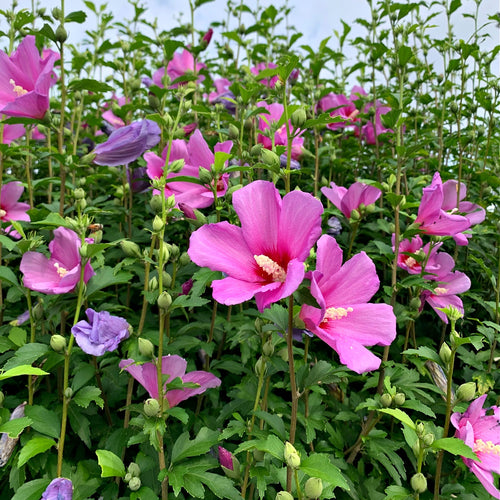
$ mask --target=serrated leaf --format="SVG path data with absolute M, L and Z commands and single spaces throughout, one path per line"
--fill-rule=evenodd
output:
M 426 346 L 421 346 L 417 349 L 409 349 L 405 350 L 402 354 L 407 355 L 416 355 L 424 359 L 429 359 L 439 364 L 441 363 L 441 359 L 436 351 Z
M 4 423 L 0 427 L 0 433 L 7 433 L 10 438 L 17 438 L 21 433 L 24 429 L 32 424 L 32 420 L 28 417 L 22 417 L 20 418 L 15 418 Z
M 388 414 L 399 420 L 410 427 L 411 429 L 415 430 L 416 427 L 414 422 L 412 420 L 406 413 L 399 409 L 392 409 L 389 408 L 385 409 L 380 409 L 377 411 Z
M 76 404 L 86 409 L 93 400 L 102 410 L 104 405 L 104 401 L 101 397 L 101 391 L 98 387 L 92 386 L 84 386 L 73 396 L 72 401 Z
M 174 444 L 172 450 L 172 463 L 178 462 L 185 458 L 190 457 L 198 456 L 208 452 L 209 449 L 218 442 L 219 433 L 203 426 L 194 440 L 189 440 L 189 433 L 187 432 L 181 434 Z
M 112 267 L 106 266 L 100 268 L 87 284 L 87 296 L 89 297 L 95 292 L 112 285 L 124 283 L 128 283 L 133 277 L 132 273 L 123 271 L 120 271 L 115 274 Z
M 108 450 L 96 450 L 96 454 L 98 458 L 98 462 L 101 469 L 101 477 L 125 477 L 125 467 L 121 459 L 116 455 L 112 452 Z
M 39 358 L 44 355 L 48 352 L 48 346 L 44 344 L 38 343 L 30 343 L 22 345 L 16 352 L 15 355 L 6 362 L 4 368 L 5 370 L 9 370 L 16 367 L 23 365 L 30 365 Z
M 17 376 L 32 375 L 48 375 L 48 373 L 38 368 L 26 365 L 22 365 L 8 370 L 0 374 L 0 380 L 3 380 Z
M 463 457 L 475 460 L 479 460 L 477 456 L 470 447 L 465 444 L 465 442 L 458 438 L 449 437 L 451 438 L 443 438 L 436 440 L 432 443 L 432 449 L 441 449 L 453 454 L 463 456 Z
M 93 92 L 106 92 L 115 90 L 111 86 L 105 83 L 94 79 L 84 78 L 85 79 L 74 80 L 69 83 L 68 88 L 73 91 L 77 91 L 86 90 Z
M 312 477 L 317 477 L 337 487 L 340 487 L 347 491 L 350 489 L 348 484 L 339 469 L 331 463 L 328 455 L 319 453 L 315 453 L 310 456 L 302 459 L 301 460 L 300 470 Z
M 53 446 L 56 446 L 56 442 L 52 439 L 44 437 L 37 437 L 32 438 L 31 440 L 25 443 L 19 454 L 17 467 L 21 467 L 23 465 L 33 457 L 48 450 Z
M 220 475 L 204 471 L 206 472 L 190 472 L 185 476 L 184 480 L 189 477 L 191 481 L 196 480 L 206 485 L 218 498 L 230 500 L 241 500 L 241 494 L 233 485 L 233 483 L 230 479 Z M 198 498 L 204 498 L 203 496 Z
M 31 419 L 31 427 L 35 430 L 41 433 L 54 438 L 59 438 L 60 434 L 60 417 L 54 412 L 42 406 L 37 405 L 25 406 L 25 415 Z

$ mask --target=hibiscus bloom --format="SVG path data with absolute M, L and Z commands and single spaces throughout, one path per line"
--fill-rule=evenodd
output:
M 179 176 L 186 176 L 199 178 L 200 167 L 210 172 L 215 156 L 197 128 L 187 143 L 183 140 L 178 139 L 173 141 L 170 156 L 170 162 L 180 159 L 185 159 L 185 166 L 177 173 L 169 173 L 166 178 L 170 179 Z M 175 195 L 176 204 L 183 203 L 192 208 L 204 208 L 210 206 L 214 200 L 214 195 L 211 187 L 190 182 L 180 181 L 167 183 L 165 189 L 165 196 Z M 147 153 L 143 156 L 147 163 L 147 173 L 151 180 L 162 177 L 168 148 L 166 147 L 160 157 L 154 153 Z M 229 173 L 221 176 L 217 183 L 217 197 L 224 196 L 228 187 Z M 214 152 L 221 152 L 230 153 L 232 146 L 232 140 L 214 145 Z
M 410 274 L 422 274 L 422 265 L 425 261 L 425 271 L 428 273 L 434 273 L 439 269 L 440 265 L 436 259 L 438 250 L 442 243 L 433 243 L 432 248 L 430 243 L 428 243 L 424 246 L 421 237 L 417 235 L 410 240 L 407 239 L 400 241 L 398 255 L 398 267 L 405 270 Z M 395 235 L 393 233 L 392 237 L 393 251 L 394 247 Z
M 2 185 L 0 196 L 0 221 L 30 221 L 30 217 L 26 211 L 31 208 L 29 204 L 18 201 L 24 190 L 22 183 L 18 181 L 15 181 Z
M 235 112 L 236 106 L 234 102 L 235 97 L 233 92 L 229 88 L 232 84 L 228 79 L 224 78 L 220 78 L 213 81 L 216 91 L 212 92 L 208 95 L 208 99 L 209 103 L 214 104 L 221 103 L 226 109 L 229 113 L 234 114 Z
M 73 486 L 71 480 L 64 478 L 57 478 L 52 480 L 43 494 L 40 500 L 72 500 L 73 494 Z
M 353 210 L 359 210 L 362 203 L 365 207 L 374 203 L 379 199 L 382 193 L 381 190 L 373 186 L 358 182 L 351 184 L 348 189 L 344 187 L 338 186 L 333 181 L 330 188 L 325 187 L 321 188 L 321 192 L 349 219 Z
M 279 103 L 268 104 L 262 101 L 257 103 L 257 107 L 265 108 L 269 113 L 264 113 L 259 115 L 259 124 L 258 129 L 261 133 L 258 134 L 257 141 L 263 145 L 267 149 L 272 149 L 272 139 L 263 133 L 269 129 L 270 129 L 271 124 L 279 122 L 284 111 L 283 105 Z M 305 131 L 300 131 L 298 136 L 295 136 L 292 140 L 292 148 L 291 155 L 294 160 L 299 160 L 302 154 L 304 139 L 300 135 Z M 287 146 L 287 135 L 286 124 L 284 124 L 274 133 L 274 146 Z M 293 129 L 290 119 L 288 125 L 291 135 L 294 135 L 297 131 Z
M 49 243 L 50 259 L 38 252 L 29 251 L 24 254 L 21 261 L 20 269 L 24 276 L 23 278 L 24 286 L 32 290 L 48 294 L 61 294 L 73 291 L 80 281 L 81 263 L 80 249 L 81 245 L 80 237 L 73 231 L 64 227 L 60 227 L 54 230 L 54 239 Z M 84 281 L 86 284 L 95 273 L 89 261 L 87 262 L 84 271 Z
M 167 76 L 173 81 L 189 73 L 193 74 L 195 68 L 198 75 L 197 83 L 201 83 L 205 79 L 204 75 L 199 74 L 200 70 L 207 67 L 204 63 L 197 62 L 195 66 L 194 56 L 187 50 L 185 48 L 182 53 L 175 52 L 172 59 L 167 66 Z M 153 75 L 153 83 L 162 88 L 164 87 L 162 80 L 165 73 L 165 68 L 161 66 Z M 181 81 L 171 85 L 170 88 L 176 88 L 186 82 Z
M 290 192 L 282 199 L 273 183 L 266 181 L 254 181 L 233 194 L 233 206 L 241 221 L 241 227 L 224 222 L 206 225 L 197 230 L 191 235 L 188 253 L 192 261 L 199 265 L 226 273 L 227 277 L 212 282 L 214 300 L 227 305 L 241 303 L 255 296 L 258 309 L 261 311 L 272 303 L 291 295 L 301 283 L 305 273 L 304 264 L 312 247 L 321 233 L 321 215 L 323 211 L 322 204 L 310 194 L 297 191 Z
M 355 372 L 362 373 L 379 368 L 381 361 L 364 346 L 390 345 L 396 335 L 396 320 L 392 307 L 387 304 L 367 304 L 379 288 L 379 280 L 372 260 L 363 252 L 356 255 L 342 265 L 342 251 L 333 237 L 325 235 L 319 239 L 317 247 L 317 269 L 307 274 L 311 281 L 311 292 L 320 307 L 302 305 L 300 316 L 307 328 L 320 338 L 339 354 L 340 361 Z
M 164 396 L 171 408 L 190 397 L 204 393 L 208 389 L 220 386 L 221 380 L 211 373 L 204 371 L 194 371 L 186 374 L 187 361 L 176 355 L 170 355 L 162 357 L 162 376 L 167 376 L 164 388 L 165 395 Z M 136 364 L 133 359 L 126 359 L 119 362 L 119 367 L 125 370 L 146 389 L 151 398 L 158 399 L 158 386 L 157 369 L 156 364 L 151 362 L 140 365 Z M 166 384 L 176 378 L 181 378 L 183 383 L 193 382 L 199 386 L 194 388 L 177 389 L 166 391 Z
M 487 410 L 482 407 L 488 395 L 483 395 L 472 402 L 465 413 L 454 413 L 451 417 L 451 422 L 456 429 L 455 437 L 461 439 L 476 453 L 478 460 L 462 457 L 465 464 L 473 472 L 489 494 L 494 498 L 500 499 L 500 490 L 495 487 L 492 472 L 500 475 L 500 408 L 496 406 L 491 407 L 492 414 L 487 415 Z
M 16 50 L 9 56 L 0 50 L 0 113 L 8 116 L 33 118 L 42 119 L 49 108 L 49 90 L 56 82 L 56 77 L 53 71 L 53 65 L 60 55 L 53 51 L 47 51 L 45 57 L 41 57 L 35 43 L 35 36 L 30 35 L 25 37 Z
M 359 111 L 356 107 L 353 101 L 342 94 L 329 93 L 320 99 L 317 106 L 319 112 L 325 112 L 331 110 L 330 115 L 331 117 L 338 116 L 345 120 L 332 123 L 328 123 L 326 126 L 331 130 L 335 130 L 348 127 L 354 125 L 354 123 L 359 121 L 359 116 L 358 118 Z
M 267 69 L 273 69 L 277 68 L 277 65 L 271 62 L 267 63 L 261 62 L 256 64 L 256 66 L 252 67 L 250 70 L 253 75 L 257 76 L 263 71 Z M 274 88 L 280 76 L 276 75 L 272 76 L 272 77 L 260 80 L 260 83 L 270 88 Z

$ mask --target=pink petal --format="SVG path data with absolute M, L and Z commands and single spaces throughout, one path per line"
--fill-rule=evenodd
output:
M 317 242 L 317 246 L 316 269 L 322 273 L 326 277 L 334 274 L 338 272 L 342 265 L 343 253 L 340 247 L 334 238 L 324 234 Z
M 216 280 L 212 282 L 213 294 L 213 298 L 218 302 L 227 305 L 232 305 L 244 302 L 250 299 L 259 292 L 263 292 L 276 289 L 281 286 L 281 282 L 273 282 L 269 284 L 258 282 L 253 282 L 240 280 L 230 277 L 228 277 L 221 280 Z
M 444 182 L 442 186 L 443 192 L 443 197 L 442 210 L 449 211 L 457 207 L 457 198 L 458 182 L 455 180 L 449 180 Z M 466 187 L 464 183 L 460 183 L 460 193 L 459 200 L 465 199 L 466 194 Z
M 171 408 L 190 397 L 204 393 L 208 389 L 220 386 L 221 380 L 211 373 L 203 371 L 193 371 L 182 377 L 184 383 L 193 382 L 198 384 L 201 386 L 197 388 L 176 389 L 167 392 L 166 397 Z
M 20 197 L 24 190 L 24 187 L 21 182 L 15 181 L 4 184 L 1 189 L 1 205 L 5 211 L 9 211 L 9 208 L 15 205 Z
M 130 358 L 120 361 L 119 365 L 120 369 L 124 369 L 136 380 L 144 387 L 149 394 L 151 398 L 158 398 L 157 368 L 154 363 L 146 363 L 142 365 L 135 364 L 134 360 Z
M 57 288 L 61 277 L 58 274 L 56 269 L 42 253 L 29 251 L 24 254 L 21 261 L 20 269 L 23 274 L 23 280 L 24 286 L 30 289 L 50 294 L 54 293 L 53 290 Z
M 483 469 L 477 462 L 473 462 L 470 468 L 471 470 L 476 476 L 486 490 L 492 497 L 496 499 L 500 499 L 500 491 L 494 485 L 494 481 L 492 473 Z
M 337 186 L 333 181 L 330 188 L 325 187 L 321 188 L 321 192 L 332 202 L 335 207 L 342 211 L 342 199 L 347 192 L 346 188 L 341 186 Z M 350 216 L 350 211 L 348 214 L 344 213 L 345 216 L 349 218 Z
M 162 375 L 170 375 L 166 381 L 168 382 L 178 377 L 182 379 L 186 371 L 187 361 L 181 357 L 177 355 L 168 355 L 162 357 Z
M 73 231 L 64 227 L 60 227 L 54 230 L 54 238 L 49 244 L 49 250 L 51 254 L 51 258 L 59 262 L 65 269 L 70 270 L 77 266 L 81 263 L 81 257 L 79 251 L 81 244 L 79 236 Z
M 150 179 L 154 179 L 161 178 L 163 174 L 163 170 L 165 162 L 165 160 L 154 153 L 150 152 L 144 153 L 144 158 L 147 164 L 147 174 Z
M 200 166 L 210 170 L 210 166 L 214 163 L 214 155 L 208 146 L 199 129 L 196 129 L 192 135 L 189 140 L 188 146 L 189 158 L 188 163 L 193 166 L 197 168 Z

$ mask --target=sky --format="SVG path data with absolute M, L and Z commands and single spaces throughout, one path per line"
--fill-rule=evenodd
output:
M 348 38 L 366 37 L 366 30 L 354 22 L 357 17 L 369 19 L 369 5 L 367 0 L 287 0 L 292 10 L 288 22 L 304 35 L 297 44 L 307 44 L 316 49 L 324 38 L 331 36 L 329 44 L 333 49 L 337 48 L 334 30 L 342 31 L 341 19 L 353 28 Z M 157 17 L 159 29 L 169 29 L 177 26 L 179 17 L 186 23 L 189 19 L 189 0 L 143 0 L 141 4 L 147 7 L 147 17 L 152 20 Z M 195 13 L 195 27 L 201 31 L 207 29 L 211 22 L 226 19 L 227 0 L 215 0 L 201 6 Z M 83 10 L 89 14 L 85 23 L 80 25 L 74 23 L 67 25 L 69 36 L 68 42 L 77 44 L 85 37 L 85 30 L 95 28 L 95 17 L 85 6 L 83 0 L 65 0 L 66 11 Z M 452 21 L 456 35 L 466 41 L 473 32 L 474 25 L 472 20 L 462 15 L 466 13 L 472 13 L 475 9 L 475 0 L 462 0 L 462 7 L 453 14 Z M 120 21 L 131 18 L 133 14 L 133 6 L 125 0 L 108 0 L 106 11 L 111 12 L 116 20 Z M 482 0 L 479 11 L 479 25 L 486 24 L 488 16 L 500 11 L 498 0 Z M 483 31 L 490 36 L 483 42 L 483 49 L 489 51 L 500 43 L 500 32 L 497 24 L 492 23 Z M 446 21 L 444 15 L 439 15 L 431 21 L 437 26 L 430 29 L 429 33 L 437 38 L 444 38 L 446 30 Z M 253 9 L 258 5 L 263 6 L 283 4 L 280 0 L 246 0 L 244 4 Z M 60 0 L 44 0 L 42 5 L 49 9 L 60 4 Z M 31 0 L 18 0 L 18 8 L 31 9 Z M 498 58 L 491 70 L 497 70 L 500 77 L 500 58 Z M 236 28 L 236 21 L 233 17 L 230 22 L 230 29 Z M 0 29 L 6 30 L 5 21 L 3 18 L 0 22 Z M 353 57 L 355 52 L 346 48 L 347 56 Z M 243 18 L 243 23 L 248 26 L 251 22 L 250 18 Z M 220 33 L 215 30 L 214 36 L 222 40 Z M 104 4 L 99 0 L 94 0 L 96 5 Z M 2 4 L 8 5 L 9 0 L 2 0 Z

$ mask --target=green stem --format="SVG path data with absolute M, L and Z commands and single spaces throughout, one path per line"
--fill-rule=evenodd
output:
M 33 316 L 33 310 L 32 303 L 31 292 L 28 288 L 26 293 L 29 314 L 30 326 L 30 343 L 35 343 L 35 320 Z M 33 405 L 34 393 L 34 380 L 32 375 L 28 375 L 28 405 Z

